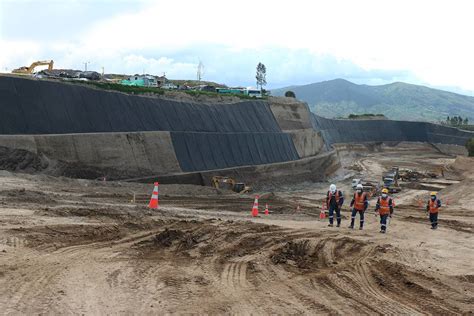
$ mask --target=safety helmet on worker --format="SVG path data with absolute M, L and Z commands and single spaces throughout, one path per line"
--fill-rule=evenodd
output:
M 330 188 L 331 193 L 334 193 L 332 194 L 336 193 L 337 188 L 335 184 L 331 184 L 329 190 Z
M 382 198 L 385 198 L 383 199 L 387 198 L 389 191 L 387 188 L 383 188 L 382 191 L 382 195 L 381 193 Z
M 363 185 L 361 184 L 357 184 L 356 188 L 358 191 L 363 190 Z
M 382 191 L 382 193 L 384 193 L 388 194 L 389 192 L 387 188 L 383 188 Z
M 430 196 L 437 196 L 437 192 L 434 192 L 434 191 L 430 193 Z
M 431 200 L 434 200 L 432 201 L 436 200 L 437 196 L 437 192 L 431 192 L 430 194 Z

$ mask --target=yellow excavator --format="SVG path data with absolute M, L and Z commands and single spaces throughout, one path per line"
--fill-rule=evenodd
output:
M 38 66 L 48 65 L 48 69 L 49 71 L 53 70 L 53 66 L 54 62 L 53 60 L 48 60 L 50 61 L 36 61 L 32 63 L 29 67 L 23 66 L 25 67 L 22 67 L 12 70 L 12 73 L 17 74 L 31 74 L 33 73 L 35 68 Z
M 218 189 L 226 189 L 231 190 L 238 193 L 248 193 L 252 191 L 251 187 L 247 186 L 243 183 L 237 183 L 233 178 L 221 176 L 214 176 L 211 181 L 212 182 L 212 186 Z

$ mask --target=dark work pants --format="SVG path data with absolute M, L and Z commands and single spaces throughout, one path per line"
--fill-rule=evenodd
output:
M 351 226 L 354 227 L 354 224 L 357 213 L 361 214 L 360 215 L 360 227 L 363 227 L 364 223 L 364 215 L 365 211 L 363 210 L 358 210 L 354 208 L 352 211 L 351 218 Z
M 429 216 L 432 228 L 436 228 L 438 224 L 438 213 L 430 213 Z
M 337 224 L 340 225 L 341 221 L 341 218 L 340 207 L 331 206 L 330 204 L 329 209 L 329 223 L 332 224 L 333 224 L 334 216 L 334 210 L 336 213 Z
M 386 231 L 387 225 L 387 219 L 389 215 L 390 214 L 383 214 L 385 215 L 380 215 L 380 219 L 381 229 L 382 231 Z

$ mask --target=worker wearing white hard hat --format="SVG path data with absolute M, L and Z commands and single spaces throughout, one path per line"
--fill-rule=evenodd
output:
M 329 227 L 333 227 L 334 219 L 334 213 L 336 213 L 336 217 L 337 227 L 340 227 L 341 221 L 341 208 L 343 204 L 344 200 L 344 197 L 342 191 L 338 190 L 335 184 L 331 184 L 328 193 L 327 191 L 326 204 L 327 208 L 329 211 Z
M 349 227 L 349 228 L 353 229 L 354 227 L 355 219 L 358 212 L 360 216 L 360 225 L 359 229 L 361 230 L 363 229 L 364 221 L 364 214 L 368 206 L 368 200 L 367 193 L 363 191 L 363 187 L 362 184 L 358 184 L 356 188 L 356 192 L 354 193 L 353 198 L 350 205 L 351 207 L 351 223 Z

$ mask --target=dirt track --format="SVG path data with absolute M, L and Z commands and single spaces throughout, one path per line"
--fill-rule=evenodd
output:
M 386 235 L 379 234 L 372 203 L 367 214 L 367 225 L 364 231 L 347 229 L 349 214 L 345 207 L 342 228 L 329 228 L 326 221 L 318 220 L 319 207 L 328 183 L 305 183 L 290 188 L 278 187 L 260 203 L 270 203 L 271 216 L 251 220 L 249 216 L 252 198 L 195 186 L 160 186 L 161 210 L 153 211 L 129 202 L 133 193 L 151 194 L 149 185 L 63 179 L 0 172 L 0 307 L 5 314 L 79 314 L 224 313 L 253 314 L 286 313 L 329 314 L 455 314 L 472 313 L 474 309 L 474 287 L 473 198 L 471 192 L 457 202 L 458 192 L 473 190 L 463 180 L 442 191 L 452 201 L 440 214 L 440 229 L 431 231 L 425 213 L 418 208 L 417 199 L 427 196 L 425 190 L 408 189 L 396 197 L 397 209 Z M 384 168 L 397 164 L 427 169 L 450 164 L 454 160 L 425 147 L 398 147 L 369 152 L 346 153 L 346 166 L 360 165 L 363 177 L 377 177 Z M 469 178 L 463 171 L 447 167 L 445 177 L 458 180 Z M 351 176 L 342 170 L 337 183 L 348 193 Z M 302 205 L 301 211 L 295 212 L 296 204 Z

